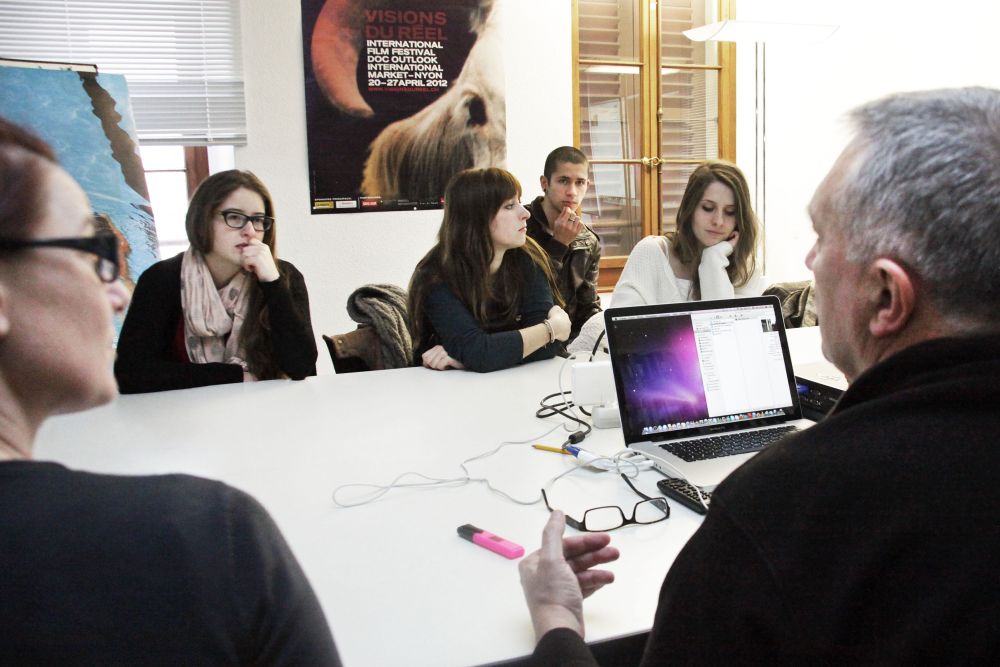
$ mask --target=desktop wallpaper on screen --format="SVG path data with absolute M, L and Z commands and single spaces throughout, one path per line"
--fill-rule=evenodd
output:
M 701 420 L 709 415 L 692 319 L 689 315 L 655 318 L 655 326 L 650 326 L 650 319 L 643 318 L 619 322 L 620 337 L 616 344 L 622 363 L 622 381 L 625 388 L 626 427 L 631 433 L 639 432 L 645 427 L 677 422 Z

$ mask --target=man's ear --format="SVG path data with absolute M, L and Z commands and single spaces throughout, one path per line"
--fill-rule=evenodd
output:
M 548 179 L 543 175 L 539 177 L 539 179 L 540 185 L 543 192 L 546 192 L 548 187 Z
M 898 334 L 906 327 L 913 315 L 916 301 L 916 287 L 914 279 L 906 269 L 894 260 L 882 257 L 874 261 L 870 268 L 878 290 L 878 301 L 869 324 L 870 333 L 877 338 Z
M 5 339 L 9 332 L 11 323 L 9 312 L 9 300 L 6 286 L 0 283 L 0 340 Z

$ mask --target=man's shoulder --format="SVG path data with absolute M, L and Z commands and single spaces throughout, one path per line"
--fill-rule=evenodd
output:
M 809 498 L 815 502 L 825 491 L 825 481 L 837 476 L 841 469 L 849 470 L 866 464 L 855 456 L 853 450 L 842 446 L 844 439 L 855 437 L 845 434 L 838 424 L 816 424 L 783 439 L 756 455 L 732 473 L 715 489 L 714 497 L 722 499 L 733 516 L 755 523 L 759 520 L 772 520 L 783 514 L 794 515 L 801 499 Z
M 540 243 L 552 236 L 547 230 L 547 218 L 542 203 L 543 197 L 539 196 L 524 206 L 530 216 L 527 222 L 527 232 L 529 236 Z
M 544 197 L 543 195 L 539 195 L 524 206 L 533 216 L 540 216 L 544 217 L 543 205 Z
M 599 237 L 590 224 L 585 223 L 573 243 L 574 248 L 578 245 L 585 247 L 589 250 L 600 250 L 600 246 Z

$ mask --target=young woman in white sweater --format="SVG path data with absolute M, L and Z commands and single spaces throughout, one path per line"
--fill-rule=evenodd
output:
M 766 285 L 756 261 L 758 224 L 750 203 L 749 192 L 745 177 L 736 165 L 722 161 L 708 161 L 698 166 L 690 177 L 677 213 L 676 231 L 660 236 L 647 236 L 637 244 L 630 255 L 612 295 L 611 306 L 618 307 L 699 300 L 709 300 L 761 295 Z M 569 348 L 571 352 L 592 349 L 603 328 L 603 313 L 598 313 L 585 324 L 580 335 Z

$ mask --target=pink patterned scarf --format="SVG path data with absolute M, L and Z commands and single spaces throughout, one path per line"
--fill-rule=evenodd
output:
M 195 363 L 221 362 L 240 365 L 244 370 L 248 370 L 240 338 L 240 331 L 247 313 L 249 291 L 248 286 L 248 274 L 243 271 L 238 272 L 229 283 L 220 289 L 216 288 L 210 272 L 202 254 L 189 247 L 182 258 L 181 275 L 181 297 L 184 320 L 185 345 L 190 359 Z

